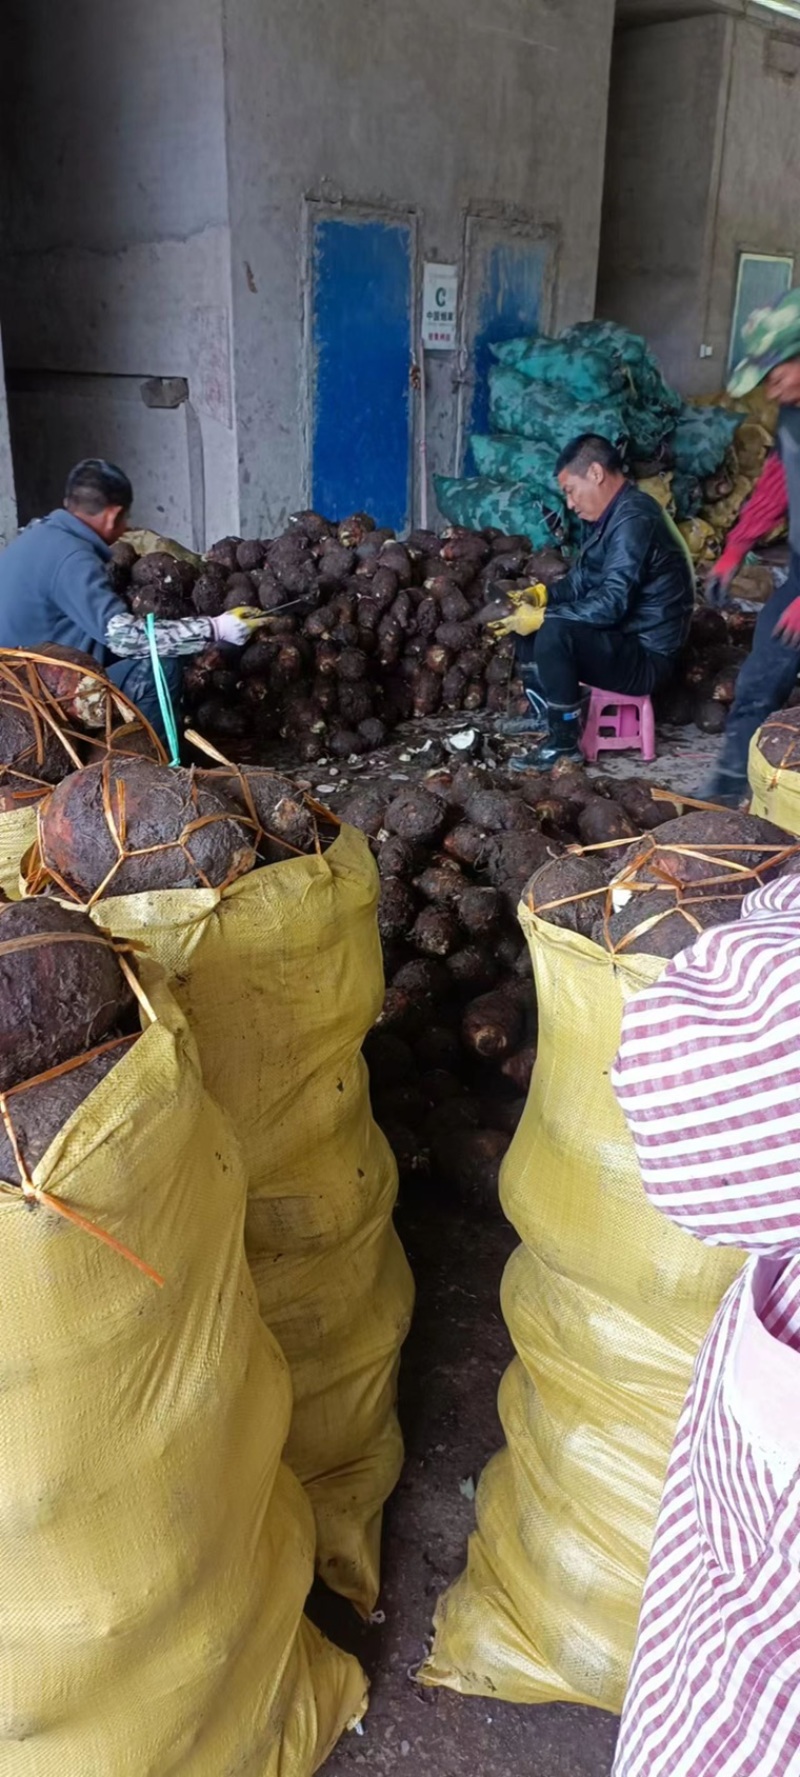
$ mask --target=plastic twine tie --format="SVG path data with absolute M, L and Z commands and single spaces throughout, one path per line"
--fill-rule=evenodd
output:
M 146 630 L 153 673 L 160 710 L 165 729 L 170 756 L 169 765 L 174 768 L 180 767 L 180 753 L 179 740 L 172 701 L 157 649 L 154 616 L 150 612 L 146 618 Z

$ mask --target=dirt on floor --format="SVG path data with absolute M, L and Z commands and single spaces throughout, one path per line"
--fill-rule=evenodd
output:
M 474 1525 L 472 1486 L 503 1439 L 496 1411 L 497 1386 L 512 1353 L 498 1304 L 503 1268 L 517 1238 L 503 1220 L 479 1222 L 429 1184 L 405 1196 L 397 1221 L 417 1282 L 417 1309 L 401 1372 L 401 1412 L 407 1445 L 405 1476 L 386 1513 L 381 1621 L 362 1626 L 348 1607 L 318 1589 L 311 1612 L 331 1637 L 360 1656 L 372 1683 L 371 1704 L 362 1735 L 348 1734 L 324 1768 L 325 1777 L 355 1777 L 356 1772 L 426 1774 L 437 1777 L 609 1777 L 617 1723 L 599 1712 L 567 1707 L 525 1708 L 422 1689 L 413 1678 L 428 1649 L 435 1600 L 464 1567 L 467 1539 Z

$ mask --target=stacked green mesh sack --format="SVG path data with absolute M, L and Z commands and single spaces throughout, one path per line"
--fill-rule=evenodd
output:
M 572 326 L 555 338 L 538 336 L 497 343 L 490 348 L 497 362 L 490 371 L 490 434 L 472 435 L 471 448 L 477 475 L 462 478 L 436 477 L 437 504 L 447 520 L 478 529 L 488 526 L 529 535 L 534 548 L 569 540 L 570 520 L 556 481 L 555 466 L 559 453 L 578 433 L 594 432 L 612 440 L 643 473 L 672 466 L 679 519 L 699 510 L 702 480 L 720 468 L 743 416 L 714 407 L 696 408 L 686 403 L 666 384 L 657 361 L 644 340 L 611 322 L 596 321 Z

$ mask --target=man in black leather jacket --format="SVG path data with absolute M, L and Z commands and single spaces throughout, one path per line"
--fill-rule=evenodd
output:
M 558 479 L 568 505 L 585 522 L 584 544 L 568 574 L 550 584 L 545 609 L 533 612 L 524 606 L 498 628 L 521 636 L 517 654 L 531 704 L 538 702 L 549 728 L 543 744 L 509 762 L 514 770 L 545 769 L 561 758 L 580 757 L 581 686 L 646 696 L 670 677 L 689 630 L 694 601 L 694 575 L 687 547 L 657 502 L 626 479 L 618 450 L 605 438 L 583 434 L 561 454 L 557 467 Z

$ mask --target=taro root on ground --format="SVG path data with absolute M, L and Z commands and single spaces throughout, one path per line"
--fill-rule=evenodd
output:
M 113 944 L 84 914 L 42 897 L 0 906 L 0 1091 L 60 1065 L 102 1042 L 129 1009 L 132 998 Z
M 223 887 L 248 871 L 255 863 L 255 834 L 240 820 L 231 799 L 196 772 L 158 766 L 147 760 L 112 756 L 77 773 L 60 783 L 39 812 L 39 839 L 42 869 L 63 890 L 84 903 L 102 895 L 118 895 L 170 888 Z

